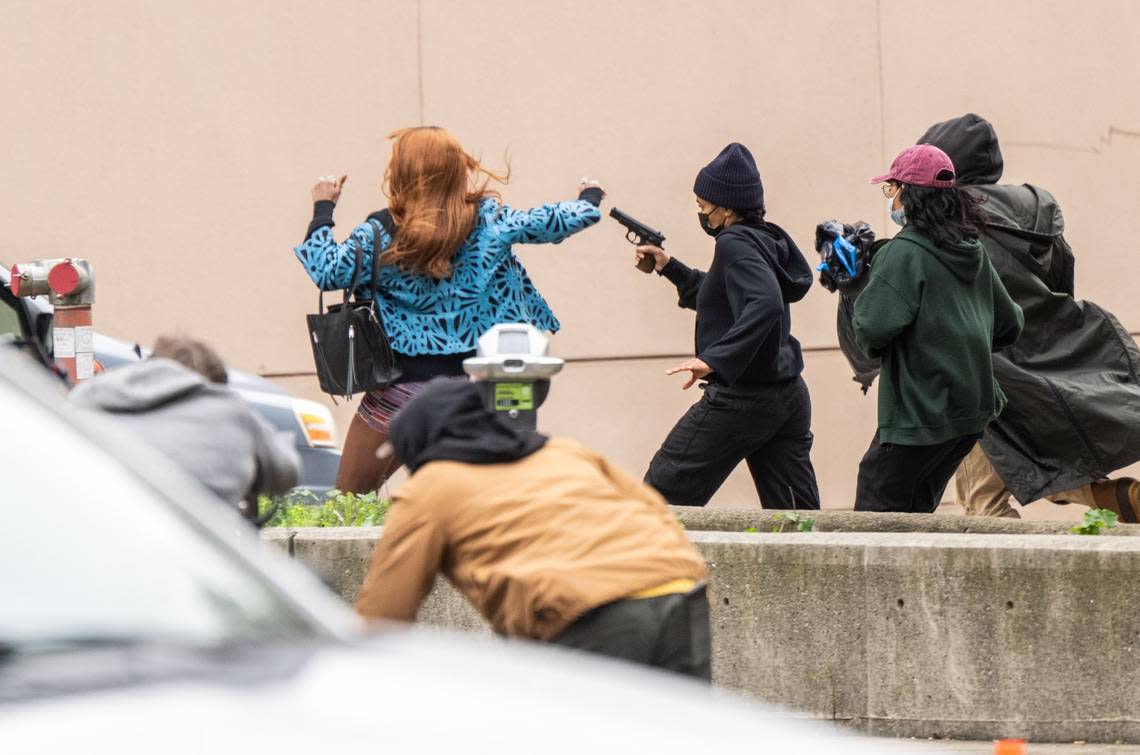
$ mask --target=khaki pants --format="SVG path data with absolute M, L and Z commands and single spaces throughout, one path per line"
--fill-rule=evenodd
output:
M 978 442 L 960 464 L 956 476 L 956 487 L 957 501 L 967 515 L 1017 518 L 1021 517 L 1010 503 L 1011 494 L 991 464 Z M 1093 508 L 1097 508 L 1090 484 L 1080 488 L 1047 496 L 1046 500 L 1058 503 L 1077 503 Z

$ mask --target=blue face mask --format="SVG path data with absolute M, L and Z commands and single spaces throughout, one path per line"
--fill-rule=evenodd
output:
M 888 208 L 891 220 L 896 224 L 900 226 L 905 226 L 906 224 L 905 208 L 893 209 L 894 198 L 888 198 Z

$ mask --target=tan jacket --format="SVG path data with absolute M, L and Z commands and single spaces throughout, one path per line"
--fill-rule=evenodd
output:
M 657 492 L 609 464 L 604 458 L 573 441 L 552 439 L 539 451 L 517 462 L 485 466 L 439 460 L 423 466 L 397 493 L 355 607 L 365 617 L 412 621 L 440 571 L 502 634 L 537 639 L 552 639 L 587 610 L 676 579 L 705 580 L 705 563 Z

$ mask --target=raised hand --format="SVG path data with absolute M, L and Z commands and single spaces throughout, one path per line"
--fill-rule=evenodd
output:
M 312 188 L 312 197 L 314 202 L 321 201 L 331 201 L 335 203 L 339 198 L 343 186 L 347 179 L 346 173 L 338 178 L 334 176 L 329 176 L 321 177 Z

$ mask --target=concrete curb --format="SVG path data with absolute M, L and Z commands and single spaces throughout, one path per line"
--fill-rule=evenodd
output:
M 918 532 L 976 534 L 1000 534 L 1069 535 L 1073 522 L 1051 521 L 1030 521 L 1015 519 L 965 516 L 956 514 L 917 514 L 858 512 L 847 510 L 801 511 L 815 520 L 814 530 L 820 532 Z M 763 509 L 747 510 L 671 506 L 672 510 L 678 515 L 689 531 L 705 531 L 741 532 L 750 527 L 755 527 L 762 532 L 770 532 L 781 523 L 775 518 L 784 512 Z M 1140 536 L 1140 524 L 1120 524 L 1103 534 L 1115 536 Z M 793 526 L 785 525 L 785 531 L 793 530 Z
M 970 739 L 1020 737 L 1039 742 L 1140 742 L 1140 706 L 1136 705 L 1136 679 L 1140 678 L 1140 614 L 1133 601 L 1134 580 L 1140 573 L 1140 540 L 1124 537 L 982 535 L 911 532 L 822 532 L 785 534 L 693 531 L 688 534 L 710 564 L 715 681 L 820 718 L 847 722 L 876 735 Z M 270 540 L 310 566 L 347 600 L 354 599 L 380 528 L 295 530 L 269 535 Z M 437 625 L 486 631 L 486 624 L 444 580 L 439 580 L 419 619 Z

